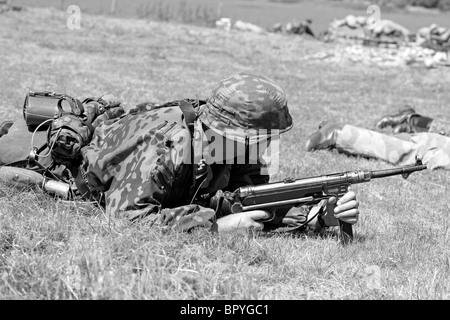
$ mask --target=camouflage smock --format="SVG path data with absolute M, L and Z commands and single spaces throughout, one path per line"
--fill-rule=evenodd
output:
M 212 174 L 207 184 L 199 188 L 199 182 L 194 179 L 194 165 L 184 160 L 191 158 L 192 142 L 191 133 L 184 120 L 183 113 L 178 106 L 166 106 L 160 109 L 151 104 L 141 104 L 140 107 L 135 107 L 120 118 L 106 121 L 95 129 L 91 143 L 82 149 L 83 163 L 86 181 L 91 191 L 104 195 L 104 204 L 108 214 L 132 220 L 144 219 L 150 222 L 184 230 L 199 226 L 210 227 L 216 217 L 216 210 L 209 207 L 209 200 L 219 190 L 229 193 L 242 186 L 262 184 L 269 182 L 269 175 L 260 175 L 260 164 L 212 164 L 209 168 Z M 287 227 L 295 227 L 304 223 L 310 207 L 305 206 L 289 211 L 296 223 Z

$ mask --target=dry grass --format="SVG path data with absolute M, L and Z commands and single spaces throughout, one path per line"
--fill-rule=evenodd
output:
M 312 29 L 317 35 L 327 30 L 330 22 L 334 19 L 341 19 L 350 14 L 357 15 L 365 15 L 369 5 L 380 5 L 382 19 L 390 19 L 415 32 L 420 28 L 435 23 L 446 28 L 450 28 L 450 11 L 440 12 L 433 9 L 429 12 L 411 12 L 405 9 L 398 9 L 411 0 L 393 0 L 389 1 L 381 0 L 361 1 L 313 0 L 294 0 L 288 3 L 282 0 L 276 2 L 268 0 L 235 0 L 231 1 L 211 0 L 117 0 L 115 13 L 110 13 L 112 0 L 62 0 L 58 1 L 50 0 L 12 0 L 12 4 L 38 7 L 53 7 L 66 12 L 68 5 L 79 5 L 82 12 L 92 14 L 99 14 L 111 16 L 131 18 L 137 17 L 148 18 L 153 20 L 185 22 L 194 23 L 198 25 L 211 25 L 217 17 L 230 17 L 233 21 L 240 20 L 253 23 L 265 28 L 271 29 L 275 23 L 286 23 L 295 20 L 313 19 Z
M 450 299 L 448 171 L 414 173 L 408 180 L 392 177 L 353 187 L 361 203 L 361 220 L 355 228 L 356 242 L 345 249 L 332 238 L 277 236 L 214 236 L 202 229 L 188 234 L 170 233 L 143 225 L 131 225 L 107 216 L 93 205 L 58 201 L 38 192 L 19 192 L 2 186 L 0 193 L 0 299 L 390 299 Z M 52 10 L 33 10 L 10 12 L 0 15 L 0 85 L 2 89 L 0 104 L 0 119 L 20 119 L 26 90 L 51 90 L 81 97 L 113 93 L 125 101 L 126 106 L 150 100 L 159 102 L 198 95 L 204 98 L 221 78 L 240 71 L 264 73 L 278 81 L 286 91 L 296 126 L 282 138 L 281 169 L 273 179 L 309 176 L 356 169 L 378 169 L 390 167 L 387 163 L 328 152 L 306 153 L 302 144 L 322 120 L 331 118 L 358 125 L 370 127 L 381 114 L 396 110 L 405 103 L 411 104 L 420 112 L 434 117 L 447 114 L 450 97 L 448 69 L 427 70 L 419 67 L 385 69 L 344 63 L 337 65 L 300 61 L 298 57 L 330 48 L 330 45 L 306 39 L 275 34 L 261 35 L 224 32 L 192 26 L 137 20 L 129 20 L 83 15 L 81 31 L 66 29 L 66 14 Z M 380 269 L 380 287 L 370 286 L 370 269 L 374 266 Z

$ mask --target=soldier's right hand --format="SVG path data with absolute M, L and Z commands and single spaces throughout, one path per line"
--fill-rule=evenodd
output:
M 356 224 L 359 219 L 359 203 L 356 198 L 356 194 L 352 191 L 348 191 L 347 193 L 342 196 L 339 200 L 332 196 L 328 201 L 327 210 L 331 211 L 331 215 L 340 220 L 350 224 Z
M 248 233 L 250 231 L 261 231 L 264 226 L 262 222 L 258 222 L 258 220 L 262 220 L 270 218 L 271 216 L 268 212 L 261 210 L 253 210 L 255 211 L 239 212 L 241 213 L 232 214 L 219 218 L 215 223 L 212 228 L 212 232 L 225 233 L 231 233 L 229 232 L 244 234 Z

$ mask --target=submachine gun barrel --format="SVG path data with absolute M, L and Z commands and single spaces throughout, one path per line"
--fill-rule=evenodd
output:
M 331 197 L 341 198 L 348 190 L 350 185 L 355 184 L 368 182 L 373 179 L 389 177 L 389 176 L 400 175 L 406 179 L 411 173 L 427 169 L 425 164 L 424 166 L 418 157 L 415 164 L 397 168 L 373 171 L 363 170 L 350 171 L 319 176 L 297 179 L 287 179 L 277 182 L 254 186 L 247 186 L 239 188 L 235 191 L 238 201 L 232 205 L 231 209 L 233 213 L 255 210 L 262 210 L 273 211 L 273 209 L 284 207 L 291 207 L 303 204 L 315 204 L 324 199 L 328 199 Z M 352 225 L 339 220 L 340 232 L 340 237 L 343 243 L 349 243 L 353 238 Z

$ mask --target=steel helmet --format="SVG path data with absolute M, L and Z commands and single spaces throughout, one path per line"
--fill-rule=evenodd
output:
M 211 95 L 206 104 L 201 107 L 198 119 L 209 128 L 226 137 L 230 135 L 243 138 L 261 137 L 261 132 L 265 132 L 266 135 L 278 134 L 290 130 L 293 125 L 291 116 L 288 109 L 286 96 L 282 88 L 269 77 L 262 75 L 242 73 L 231 76 L 220 81 L 217 87 L 213 90 Z

